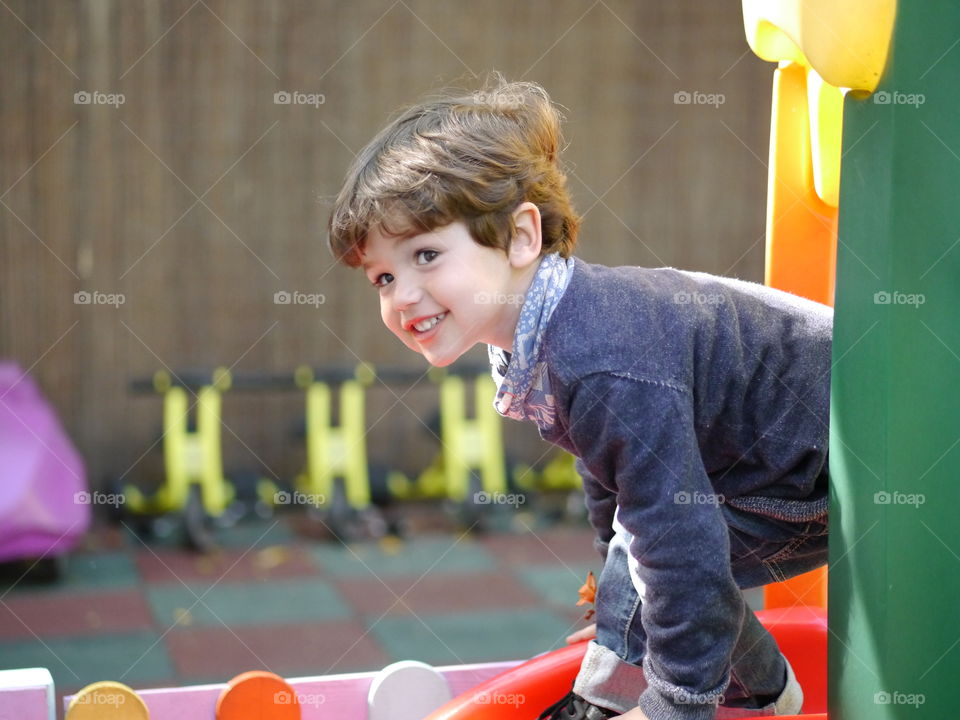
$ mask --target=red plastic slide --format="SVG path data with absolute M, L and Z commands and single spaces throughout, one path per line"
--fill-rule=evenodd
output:
M 530 720 L 569 691 L 579 668 L 587 643 L 579 643 L 534 658 L 485 682 L 451 701 L 428 716 L 425 720 Z M 804 715 L 791 716 L 798 720 L 826 720 L 826 678 L 827 622 L 825 609 L 810 607 L 772 609 L 758 612 L 758 617 L 776 639 L 783 653 L 787 656 L 804 691 Z

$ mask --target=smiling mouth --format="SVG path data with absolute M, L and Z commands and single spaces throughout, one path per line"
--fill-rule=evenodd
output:
M 430 330 L 446 317 L 447 311 L 434 316 L 422 319 L 412 324 L 408 327 L 408 330 L 418 333 L 424 333 Z

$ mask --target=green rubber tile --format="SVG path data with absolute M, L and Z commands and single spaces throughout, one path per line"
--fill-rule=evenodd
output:
M 579 597 L 578 590 L 585 582 L 588 571 L 592 570 L 599 579 L 599 569 L 598 564 L 571 564 L 565 565 L 536 565 L 516 569 L 515 573 L 520 580 L 537 593 L 542 600 L 551 606 L 568 608 L 575 605 Z
M 458 575 L 452 581 L 449 574 L 428 574 L 422 577 L 405 576 L 373 577 L 339 577 L 334 579 L 335 587 L 348 602 L 355 614 L 377 617 L 383 614 L 401 615 L 440 613 L 452 611 L 465 612 L 539 607 L 543 605 L 537 594 L 517 579 L 514 573 L 504 569 L 498 572 Z
M 373 625 L 371 632 L 394 660 L 411 659 L 437 665 L 524 659 L 564 644 L 564 638 L 572 629 L 570 623 L 552 611 L 537 608 L 520 610 L 492 611 L 413 617 L 384 617 Z
M 451 535 L 417 538 L 396 543 L 359 543 L 348 546 L 331 544 L 314 547 L 309 551 L 322 570 L 338 576 L 385 576 L 410 575 L 417 577 L 425 573 L 468 573 L 493 571 L 497 565 L 497 559 L 479 544 L 468 538 L 458 540 L 458 536 Z
M 129 552 L 106 552 L 72 554 L 67 557 L 65 572 L 57 588 L 59 591 L 68 592 L 73 589 L 90 588 L 115 588 L 136 586 L 139 582 L 138 572 Z
M 45 667 L 50 670 L 57 688 L 75 688 L 103 680 L 112 680 L 134 685 L 169 680 L 174 677 L 173 668 L 164 645 L 155 632 L 135 632 L 137 633 L 105 634 L 87 638 L 34 640 L 0 644 L 0 656 L 4 667 Z
M 286 521 L 275 519 L 270 520 L 248 521 L 238 523 L 232 527 L 218 528 L 215 534 L 216 543 L 220 546 L 228 548 L 237 548 L 245 550 L 252 547 L 262 548 L 268 546 L 289 544 L 297 538 Z
M 224 526 L 214 523 L 210 533 L 214 546 L 220 548 L 247 550 L 253 547 L 260 548 L 272 545 L 287 544 L 295 539 L 295 535 L 286 519 L 277 517 L 267 519 L 253 518 L 242 520 L 231 526 Z M 141 550 L 148 546 L 152 549 L 183 550 L 187 547 L 185 543 L 185 531 L 175 514 L 163 517 L 138 520 L 130 519 L 124 520 L 121 529 L 126 543 L 129 548 Z
M 106 551 L 102 552 L 77 552 L 68 554 L 57 560 L 58 573 L 55 581 L 41 582 L 35 580 L 30 564 L 25 561 L 21 569 L 11 569 L 0 583 L 0 593 L 9 590 L 11 594 L 23 593 L 58 594 L 95 589 L 110 589 L 133 588 L 139 584 L 139 577 L 136 567 L 128 553 L 123 551 Z
M 266 582 L 237 584 L 221 583 L 210 589 L 212 584 L 191 584 L 186 587 L 180 583 L 149 587 L 146 592 L 157 623 L 165 629 L 174 624 L 180 627 L 197 626 L 223 626 L 299 622 L 345 618 L 351 615 L 348 606 L 332 586 L 323 580 L 272 581 Z

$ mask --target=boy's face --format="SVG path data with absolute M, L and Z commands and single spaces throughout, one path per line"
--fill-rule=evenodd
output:
M 379 289 L 381 316 L 386 326 L 411 349 L 423 355 L 433 366 L 448 366 L 477 343 L 487 343 L 510 350 L 522 302 L 524 271 L 513 266 L 507 252 L 476 244 L 463 221 L 457 221 L 444 227 L 406 238 L 384 235 L 378 227 L 367 235 L 362 266 L 367 278 Z

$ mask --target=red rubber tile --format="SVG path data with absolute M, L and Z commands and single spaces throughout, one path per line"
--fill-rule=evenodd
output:
M 496 609 L 537 606 L 540 602 L 539 597 L 509 572 L 449 576 L 443 573 L 429 574 L 421 578 L 413 576 L 376 578 L 341 578 L 332 581 L 340 594 L 344 597 L 356 613 L 376 617 L 384 613 L 393 614 L 460 612 L 475 610 Z
M 153 629 L 153 615 L 140 590 L 117 590 L 101 592 L 74 592 L 69 594 L 27 593 L 8 595 L 0 604 L 0 640 L 45 638 L 63 636 L 94 635 L 119 631 Z
M 103 525 L 95 523 L 81 540 L 83 550 L 89 552 L 123 550 L 129 548 L 127 533 L 123 528 L 112 525 Z
M 255 669 L 266 669 L 283 676 L 334 674 L 348 672 L 378 670 L 390 662 L 390 657 L 360 623 L 354 620 L 318 623 L 275 625 L 255 627 L 176 629 L 167 634 L 165 640 L 169 655 L 179 676 L 191 678 L 191 682 L 225 682 L 237 674 Z
M 199 581 L 247 582 L 269 579 L 291 579 L 318 575 L 318 570 L 306 552 L 299 546 L 268 546 L 247 551 L 236 549 L 226 549 L 203 555 L 190 552 L 166 549 L 149 550 L 142 547 L 136 554 L 137 567 L 146 583 L 189 583 Z
M 593 547 L 594 532 L 590 528 L 562 527 L 541 530 L 536 529 L 526 533 L 489 535 L 484 537 L 479 541 L 482 546 L 503 562 L 510 565 L 521 565 L 529 563 L 555 565 L 581 563 L 595 563 L 599 571 L 602 564 L 601 556 Z

